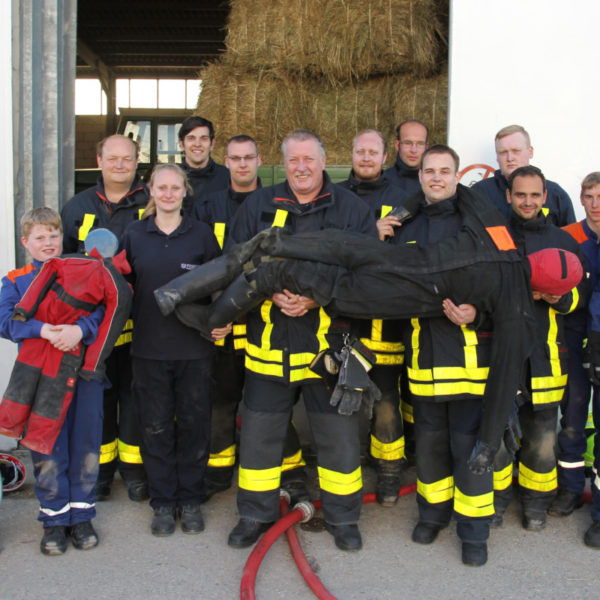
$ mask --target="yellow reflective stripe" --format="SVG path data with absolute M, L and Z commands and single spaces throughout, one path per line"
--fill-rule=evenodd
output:
M 217 346 L 221 347 L 225 345 L 225 338 L 224 338 L 220 340 L 217 340 L 213 342 L 215 346 Z
M 460 514 L 470 517 L 484 517 L 494 515 L 494 510 L 493 499 L 494 495 L 492 491 L 480 495 L 472 496 L 465 494 L 456 486 L 454 496 L 454 511 Z
M 404 364 L 404 353 L 391 355 L 389 354 L 383 354 L 375 352 L 375 354 L 377 361 L 377 365 L 391 366 L 396 365 L 400 365 Z
M 568 374 L 563 374 L 565 375 L 542 377 L 532 377 L 531 382 L 532 390 L 541 390 L 551 388 L 562 387 L 566 386 L 568 379 Z
M 144 211 L 145 213 L 146 208 L 145 207 L 143 208 L 138 209 L 138 220 L 141 220 L 143 217 Z
M 214 234 L 221 249 L 223 248 L 225 235 L 226 223 L 222 222 L 215 222 L 213 228 Z
M 216 453 L 210 453 L 208 463 L 208 467 L 229 467 L 235 465 L 235 461 L 236 445 L 234 444 L 220 452 Z
M 308 367 L 292 369 L 291 368 L 289 377 L 291 382 L 296 382 L 301 381 L 307 379 L 320 379 L 320 376 L 315 373 Z
M 423 497 L 429 503 L 434 504 L 448 501 L 452 499 L 454 491 L 454 481 L 452 476 L 427 484 L 418 479 L 417 482 L 417 493 Z
M 464 351 L 465 361 L 465 367 L 469 369 L 474 369 L 478 367 L 477 354 L 477 346 L 478 342 L 476 332 L 466 326 L 464 323 L 461 328 L 465 341 Z
M 236 336 L 241 336 L 246 335 L 246 324 L 234 324 L 233 327 L 233 335 Z
M 276 212 L 272 225 L 274 227 L 283 227 L 285 224 L 288 214 L 289 213 L 285 210 L 281 209 L 277 209 Z
M 112 461 L 117 459 L 118 455 L 117 444 L 116 438 L 115 440 L 106 444 L 102 444 L 100 448 L 99 463 L 102 464 L 108 463 Z
M 117 346 L 123 345 L 132 342 L 133 319 L 128 319 L 125 324 L 122 331 L 115 344 Z
M 418 381 L 431 381 L 440 379 L 451 380 L 462 379 L 486 381 L 489 371 L 489 367 L 470 368 L 460 367 L 435 367 L 432 369 L 412 369 L 408 366 L 407 371 L 409 378 Z
M 549 212 L 550 212 L 549 208 L 543 206 L 541 210 L 544 216 L 548 216 Z
M 544 473 L 538 473 L 528 468 L 520 462 L 519 464 L 519 485 L 525 488 L 536 491 L 545 492 L 554 491 L 557 487 L 557 469 L 553 468 L 550 472 Z
M 404 351 L 404 345 L 400 342 L 396 342 L 376 341 L 372 339 L 366 338 L 360 338 L 362 343 L 370 349 L 374 351 L 387 352 L 395 352 L 395 353 Z
M 314 359 L 316 355 L 310 352 L 305 352 L 301 353 L 293 353 L 289 355 L 290 366 L 293 367 L 303 366 L 310 365 Z
M 247 342 L 246 338 L 244 337 L 245 338 L 240 338 L 234 339 L 233 346 L 234 344 L 234 350 L 242 350 L 246 348 Z
M 576 287 L 571 290 L 572 294 L 572 302 L 568 310 L 569 313 L 575 310 L 577 307 L 579 303 L 579 298 L 580 300 L 579 293 L 577 287 Z
M 558 333 L 558 326 L 556 317 L 557 311 L 550 307 L 548 308 L 549 315 L 549 327 L 547 340 L 550 358 L 551 371 L 553 376 L 560 376 L 562 373 L 559 356 L 558 347 L 556 342 Z
M 400 410 L 402 415 L 403 421 L 414 424 L 414 419 L 413 406 L 406 401 L 402 399 L 400 405 Z
M 476 383 L 464 381 L 455 383 L 447 382 L 438 382 L 431 384 L 415 384 L 409 381 L 409 389 L 414 395 L 423 396 L 443 396 L 450 395 L 469 394 L 481 396 L 485 394 L 485 383 Z
M 86 238 L 95 221 L 96 215 L 89 213 L 85 213 L 83 219 L 82 224 L 78 231 L 78 237 L 79 241 L 85 241 Z
M 405 438 L 403 436 L 392 442 L 388 443 L 381 442 L 374 435 L 370 435 L 370 451 L 373 458 L 390 461 L 395 460 L 399 460 L 405 458 Z
M 283 377 L 283 364 L 267 364 L 259 361 L 253 360 L 248 352 L 249 343 L 246 347 L 245 366 L 249 371 L 277 377 Z
M 418 317 L 411 320 L 411 325 L 413 328 L 411 339 L 413 353 L 412 360 L 412 365 L 413 369 L 418 370 L 419 368 L 418 362 L 419 350 L 419 339 L 421 327 Z
M 118 451 L 121 462 L 132 464 L 142 464 L 142 459 L 139 446 L 130 445 L 118 440 Z
M 360 466 L 355 470 L 349 474 L 331 470 L 318 466 L 318 472 L 320 489 L 333 494 L 342 495 L 349 495 L 362 490 L 362 475 Z
M 544 392 L 532 392 L 532 402 L 537 405 L 542 404 L 548 404 L 560 402 L 562 400 L 564 393 L 564 388 L 561 389 L 548 391 Z
M 279 466 L 267 469 L 247 469 L 240 466 L 239 471 L 239 488 L 256 492 L 270 491 L 278 489 L 280 485 L 281 467 Z
M 275 349 L 275 350 L 266 349 L 263 347 L 259 347 L 249 342 L 247 344 L 247 351 L 250 356 L 266 361 L 273 362 L 282 362 L 283 352 L 280 350 Z
M 286 471 L 305 466 L 306 464 L 302 456 L 302 450 L 298 450 L 295 454 L 284 458 L 282 464 L 282 471 Z
M 316 336 L 319 343 L 318 353 L 328 348 L 329 346 L 326 338 L 326 334 L 331 324 L 331 318 L 321 306 L 319 309 L 319 325 Z
M 512 461 L 510 464 L 498 471 L 494 471 L 493 476 L 493 486 L 495 491 L 501 491 L 507 489 L 512 483 L 513 463 L 512 465 Z
M 388 205 L 382 205 L 381 208 L 381 218 L 383 218 L 389 214 L 392 211 L 393 207 Z
M 261 349 L 264 349 L 266 351 L 270 351 L 271 345 L 271 340 L 270 340 L 273 327 L 270 314 L 272 306 L 272 301 L 266 299 L 261 306 L 261 318 L 265 324 L 261 338 Z M 278 360 L 282 360 L 281 356 Z
M 371 338 L 375 344 L 375 342 L 381 342 L 382 338 L 383 320 L 379 319 L 374 319 L 371 323 Z

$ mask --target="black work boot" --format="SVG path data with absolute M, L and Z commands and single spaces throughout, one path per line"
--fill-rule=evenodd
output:
M 111 487 L 112 481 L 98 481 L 95 486 L 95 491 L 96 501 L 106 501 L 109 499 L 111 492 Z
M 555 516 L 569 516 L 574 510 L 582 507 L 584 502 L 583 498 L 583 494 L 576 493 L 566 489 L 561 488 L 548 509 L 548 514 Z
M 600 549 L 600 521 L 593 521 L 592 525 L 586 530 L 584 537 L 584 543 L 589 547 L 597 549 Z
M 188 534 L 196 534 L 202 532 L 205 527 L 200 505 L 183 505 L 180 510 L 181 526 L 182 532 Z
M 462 563 L 468 566 L 481 566 L 487 563 L 487 542 L 462 542 Z
M 190 327 L 197 329 L 203 337 L 212 341 L 211 331 L 215 328 L 224 326 L 234 321 L 262 302 L 266 298 L 255 290 L 255 286 L 247 280 L 246 274 L 242 274 L 224 290 L 221 296 L 210 305 L 182 304 L 176 307 L 175 312 L 180 321 Z
M 228 540 L 228 545 L 237 548 L 245 548 L 254 544 L 264 532 L 268 530 L 272 524 L 271 522 L 266 523 L 247 518 L 242 517 L 229 535 Z
M 67 528 L 64 526 L 52 526 L 43 529 L 43 536 L 40 545 L 40 549 L 43 554 L 52 556 L 64 554 L 67 547 Z
M 414 542 L 422 544 L 431 544 L 436 539 L 439 532 L 445 526 L 434 523 L 418 522 L 414 528 L 411 537 Z
M 525 530 L 537 532 L 544 529 L 546 525 L 546 513 L 524 513 L 522 519 L 522 525 Z
M 357 524 L 351 524 L 335 525 L 325 522 L 325 526 L 328 532 L 333 535 L 336 546 L 340 549 L 346 551 L 359 551 L 362 547 L 362 538 Z
M 149 498 L 148 485 L 147 481 L 127 481 L 126 483 L 128 492 L 128 496 L 131 501 L 141 502 L 146 500 Z
M 86 521 L 71 526 L 70 530 L 71 540 L 74 547 L 80 550 L 85 550 L 90 549 L 98 545 L 99 541 L 98 537 L 90 521 Z
M 176 511 L 175 507 L 169 506 L 160 506 L 155 508 L 154 509 L 154 513 L 151 525 L 151 532 L 154 536 L 163 537 L 171 535 L 175 530 L 175 521 Z

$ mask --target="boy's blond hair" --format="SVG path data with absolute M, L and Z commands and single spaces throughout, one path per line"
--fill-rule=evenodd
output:
M 56 211 L 48 207 L 37 207 L 26 212 L 21 218 L 20 223 L 21 234 L 23 238 L 28 238 L 34 225 L 41 225 L 45 226 L 49 229 L 58 229 L 62 235 L 63 231 L 63 228 L 60 216 Z

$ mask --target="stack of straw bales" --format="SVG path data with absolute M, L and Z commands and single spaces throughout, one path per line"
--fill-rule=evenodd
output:
M 296 127 L 315 130 L 324 139 L 329 164 L 350 164 L 350 140 L 360 130 L 368 127 L 380 130 L 392 140 L 396 124 L 407 118 L 418 118 L 430 125 L 433 141 L 445 141 L 446 130 L 447 83 L 446 66 L 447 0 L 259 0 L 254 3 L 232 0 L 226 42 L 227 51 L 219 61 L 204 68 L 199 75 L 203 82 L 196 113 L 215 122 L 219 144 L 215 150 L 216 159 L 222 158 L 224 141 L 235 134 L 246 133 L 257 139 L 265 163 L 281 163 L 280 144 L 283 137 Z

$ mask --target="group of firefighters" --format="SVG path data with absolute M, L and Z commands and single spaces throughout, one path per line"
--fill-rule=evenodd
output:
M 534 154 L 527 131 L 516 124 L 499 130 L 495 142 L 499 170 L 470 189 L 459 184 L 459 156 L 446 145 L 429 146 L 427 125 L 414 119 L 396 127 L 395 164 L 386 170 L 387 141 L 379 131 L 365 130 L 352 139 L 352 170 L 347 180 L 335 185 L 327 175 L 325 147 L 318 135 L 301 129 L 290 133 L 282 142 L 286 182 L 263 188 L 257 172 L 262 160 L 255 139 L 239 134 L 227 142 L 224 167 L 210 158 L 216 137 L 212 122 L 197 116 L 186 118 L 179 132 L 183 171 L 191 186 L 177 210 L 183 220 L 208 223 L 224 256 L 206 264 L 217 282 L 210 291 L 225 290 L 210 308 L 229 302 L 249 309 L 244 318 L 200 328 L 208 306 L 191 291 L 185 276 L 168 288 L 174 274 L 194 273 L 182 261 L 163 283 L 177 298 L 171 307 L 169 295 L 155 297 L 162 314 L 149 320 L 176 318 L 213 341 L 211 425 L 197 434 L 207 442 L 190 450 L 204 475 L 203 491 L 182 502 L 165 490 L 164 473 L 156 460 L 158 427 L 142 415 L 145 399 L 133 398 L 130 347 L 139 323 L 128 321 L 105 365 L 107 378 L 96 499 L 108 500 L 117 467 L 133 501 L 151 499 L 153 535 L 171 535 L 180 508 L 183 531 L 194 534 L 204 529 L 199 504 L 231 486 L 239 456 L 238 522 L 227 538 L 230 547 L 250 547 L 278 517 L 280 488 L 288 491 L 293 503 L 310 499 L 301 445 L 291 417 L 295 403 L 302 397 L 317 455 L 318 484 L 326 527 L 341 550 L 358 550 L 363 546 L 358 524 L 363 495 L 359 425 L 367 390 L 352 381 L 356 371 L 366 370 L 374 387 L 368 456 L 376 472 L 376 499 L 383 507 L 395 506 L 409 464 L 416 462 L 419 517 L 411 539 L 429 545 L 454 516 L 465 565 L 485 565 L 490 527 L 502 527 L 504 512 L 514 496 L 513 474 L 516 467 L 523 528 L 535 532 L 545 528 L 547 515 L 566 516 L 583 505 L 588 414 L 592 394 L 596 424 L 600 423 L 600 402 L 593 392 L 600 383 L 600 309 L 596 293 L 600 223 L 600 172 L 591 173 L 582 181 L 581 200 L 587 218 L 577 223 L 567 192 L 529 163 Z M 485 294 L 435 284 L 435 294 L 416 291 L 410 300 L 399 297 L 397 303 L 411 308 L 392 310 L 389 287 L 380 287 L 381 307 L 361 308 L 360 287 L 347 287 L 357 294 L 335 305 L 324 302 L 332 280 L 340 281 L 324 241 L 337 239 L 329 230 L 361 234 L 366 253 L 392 255 L 393 248 L 436 248 L 466 230 L 490 232 L 495 251 L 530 257 L 524 272 L 532 277 L 531 294 L 507 293 L 502 301 L 514 304 L 522 320 L 506 321 Z M 149 187 L 136 175 L 137 147 L 133 139 L 115 134 L 99 143 L 97 157 L 102 172 L 96 186 L 74 196 L 62 209 L 63 254 L 84 253 L 87 235 L 98 227 L 111 230 L 140 265 L 130 246 L 151 195 L 156 206 L 156 224 L 165 223 L 167 187 L 154 180 Z M 486 386 L 493 365 L 505 360 L 494 340 L 508 334 L 500 328 L 530 333 L 525 358 L 510 374 L 517 386 L 503 402 L 511 408 L 507 431 L 498 445 L 485 436 Z M 254 241 L 265 230 L 282 232 L 312 247 L 294 264 L 266 260 Z M 592 485 L 592 522 L 583 539 L 588 546 L 600 549 L 600 453 L 597 447 Z M 588 275 L 565 288 L 574 254 Z M 532 256 L 546 249 L 558 249 L 558 264 L 536 263 Z M 180 218 L 164 238 L 164 249 L 182 235 Z M 146 326 L 133 359 L 139 361 L 141 347 L 151 345 L 152 327 Z M 161 399 L 138 383 L 150 406 Z M 134 281 L 134 317 L 136 285 L 147 287 L 145 272 Z M 236 448 L 236 416 L 241 415 L 240 448 Z M 241 274 L 230 287 L 232 264 Z M 483 276 L 477 284 L 495 289 Z M 206 250 L 202 263 L 216 254 Z M 423 266 L 428 273 L 441 265 Z

